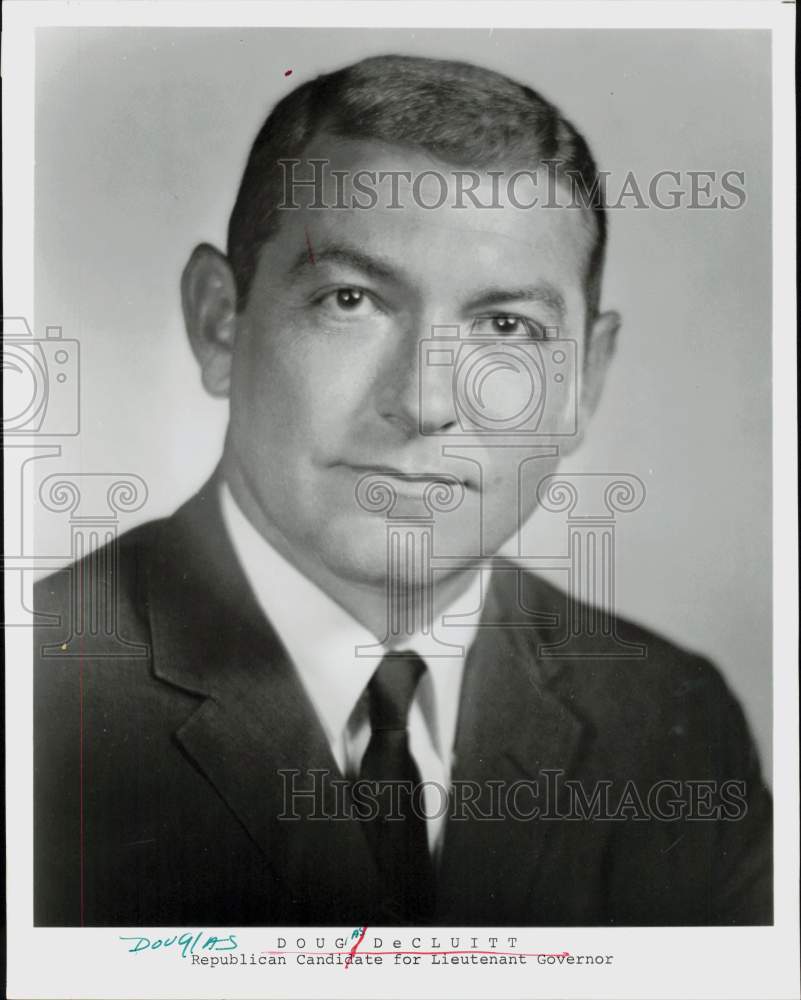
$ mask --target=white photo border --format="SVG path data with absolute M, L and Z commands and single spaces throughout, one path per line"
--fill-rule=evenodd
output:
M 795 247 L 794 5 L 783 3 L 681 3 L 579 2 L 571 3 L 393 2 L 360 3 L 159 2 L 40 2 L 13 0 L 5 5 L 3 40 L 4 315 L 33 318 L 33 261 L 35 28 L 47 26 L 188 26 L 397 27 L 596 28 L 769 29 L 773 59 L 773 424 L 774 670 L 775 924 L 770 927 L 593 928 L 482 928 L 482 935 L 517 936 L 524 951 L 615 954 L 613 965 L 573 967 L 569 975 L 537 966 L 498 968 L 489 979 L 461 966 L 407 977 L 369 968 L 258 968 L 215 974 L 181 961 L 169 952 L 153 953 L 146 962 L 120 948 L 119 935 L 137 932 L 118 928 L 54 929 L 33 927 L 31 642 L 27 630 L 9 630 L 6 635 L 8 997 L 105 997 L 399 997 L 408 995 L 474 998 L 491 992 L 499 997 L 652 998 L 793 998 L 799 996 L 799 865 L 797 493 Z M 314 939 L 315 929 L 248 928 L 238 932 L 242 952 L 270 949 L 277 937 Z M 14 551 L 16 523 L 6 517 L 6 551 Z M 387 942 L 396 934 L 375 930 Z M 352 927 L 324 932 L 350 934 Z

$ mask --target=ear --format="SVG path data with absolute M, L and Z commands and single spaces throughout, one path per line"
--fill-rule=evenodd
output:
M 562 446 L 563 453 L 567 454 L 573 451 L 582 441 L 600 399 L 610 361 L 614 355 L 617 341 L 617 335 L 621 325 L 621 316 L 612 310 L 597 315 L 588 330 L 584 357 L 579 405 L 579 422 L 578 433 L 569 441 L 567 450 Z
M 207 392 L 214 397 L 226 397 L 229 391 L 233 352 L 237 326 L 236 301 L 236 284 L 230 265 L 224 254 L 208 244 L 200 244 L 193 252 L 183 272 L 181 283 L 182 306 L 186 329 L 193 352 L 200 366 L 203 384 Z
M 594 413 L 600 399 L 610 361 L 614 355 L 617 342 L 617 337 L 621 324 L 621 317 L 617 312 L 609 311 L 597 315 L 588 332 L 585 355 L 580 406 L 581 423 L 584 428 Z

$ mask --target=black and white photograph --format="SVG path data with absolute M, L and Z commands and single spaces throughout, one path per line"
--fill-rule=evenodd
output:
M 15 971 L 16 996 L 165 996 L 299 996 L 798 996 L 798 883 L 795 468 L 793 271 L 792 180 L 791 104 L 777 105 L 777 77 L 792 69 L 792 8 L 769 4 L 697 5 L 697 24 L 669 15 L 682 5 L 632 3 L 599 28 L 601 5 L 576 4 L 573 22 L 536 3 L 462 24 L 457 5 L 337 5 L 304 20 L 281 5 L 36 4 L 10 71 L 30 81 L 13 151 L 4 158 L 6 208 L 28 155 L 33 159 L 11 223 L 26 235 L 8 277 L 3 336 L 7 643 L 12 655 L 9 744 L 19 736 L 20 833 L 9 833 L 9 940 L 21 957 L 52 946 L 62 968 Z M 667 948 L 689 955 L 663 976 L 653 967 Z M 702 17 L 727 6 L 734 23 Z

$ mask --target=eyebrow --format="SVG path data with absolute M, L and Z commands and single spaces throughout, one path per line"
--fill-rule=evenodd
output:
M 465 307 L 467 311 L 484 308 L 488 308 L 514 302 L 541 302 L 563 318 L 566 311 L 565 300 L 561 293 L 551 285 L 546 283 L 533 286 L 514 288 L 490 288 L 483 290 L 474 297 Z
M 404 281 L 404 275 L 386 259 L 368 254 L 347 244 L 329 243 L 315 248 L 308 239 L 305 249 L 299 252 L 289 270 L 290 277 L 296 276 L 320 263 L 336 263 L 351 267 L 374 279 Z M 544 282 L 533 286 L 510 288 L 489 288 L 482 290 L 465 305 L 465 311 L 493 307 L 514 302 L 541 302 L 557 314 L 560 319 L 564 319 L 566 309 L 564 297 L 552 284 Z
M 397 271 L 386 261 L 346 245 L 334 244 L 324 245 L 319 248 L 315 247 L 309 242 L 306 248 L 298 254 L 289 270 L 289 275 L 294 276 L 319 263 L 337 263 L 352 267 L 373 278 L 386 280 L 391 279 L 398 280 Z

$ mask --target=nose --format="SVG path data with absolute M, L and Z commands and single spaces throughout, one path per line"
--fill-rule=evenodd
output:
M 382 390 L 379 396 L 379 412 L 383 418 L 403 428 L 408 436 L 444 433 L 457 425 L 453 379 L 454 363 L 459 344 L 458 339 L 431 338 L 432 324 L 419 325 L 416 332 L 408 331 L 406 336 L 400 337 L 398 349 L 389 360 L 384 375 Z

